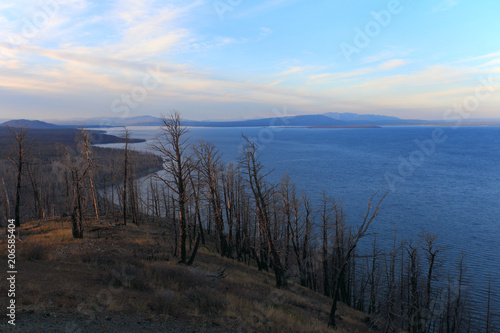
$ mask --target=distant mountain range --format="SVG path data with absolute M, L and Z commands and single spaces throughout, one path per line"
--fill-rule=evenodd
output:
M 254 119 L 233 121 L 205 121 L 183 120 L 183 125 L 187 126 L 202 127 L 256 127 L 279 126 L 304 127 L 372 127 L 392 125 L 414 125 L 447 124 L 443 121 L 434 121 L 403 119 L 396 117 L 379 115 L 348 113 L 337 113 L 332 112 L 328 113 L 313 115 L 301 115 L 285 117 L 281 117 Z M 98 128 L 132 126 L 161 126 L 163 123 L 161 118 L 150 116 L 137 116 L 128 118 L 98 118 L 78 119 L 59 121 L 55 120 L 51 123 L 35 120 L 28 120 L 24 119 L 7 121 L 0 126 L 25 126 L 36 129 L 47 129 L 75 127 Z M 474 119 L 467 122 L 500 122 L 500 119 Z
M 364 126 L 396 125 L 423 124 L 428 122 L 423 120 L 408 120 L 395 117 L 376 115 L 362 115 L 354 113 L 324 113 L 326 114 L 292 116 L 231 121 L 205 121 L 183 120 L 183 124 L 187 126 L 212 127 L 254 127 L 277 126 L 318 127 L 341 127 Z M 125 126 L 159 126 L 163 124 L 161 118 L 150 116 L 138 116 L 127 118 L 94 118 L 63 121 L 53 121 L 62 126 L 106 127 Z

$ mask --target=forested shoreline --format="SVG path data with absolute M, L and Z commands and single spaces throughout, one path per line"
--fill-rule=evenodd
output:
M 97 189 L 104 189 L 116 182 L 123 182 L 123 151 L 119 149 L 97 147 L 92 144 L 117 143 L 124 143 L 126 139 L 106 134 L 101 131 L 83 131 L 79 129 L 31 129 L 30 128 L 0 128 L 0 164 L 1 194 L 2 198 L 0 224 L 5 225 L 8 217 L 13 218 L 15 209 L 19 171 L 19 162 L 21 154 L 21 175 L 19 211 L 24 222 L 34 219 L 42 219 L 57 216 L 68 216 L 72 214 L 72 201 L 76 191 L 76 185 L 81 184 L 81 192 L 90 190 L 90 179 L 92 179 L 93 192 L 97 193 Z M 131 150 L 130 157 L 133 179 L 145 176 L 160 169 L 162 161 L 157 155 Z M 96 194 L 96 204 L 104 211 L 114 210 L 113 206 Z M 145 142 L 141 139 L 129 138 L 130 143 Z M 86 136 L 84 141 L 82 133 Z

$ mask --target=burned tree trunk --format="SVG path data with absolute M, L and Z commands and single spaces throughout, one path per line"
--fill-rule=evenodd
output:
M 125 139 L 124 159 L 124 163 L 123 188 L 122 192 L 123 212 L 123 224 L 126 225 L 127 223 L 127 194 L 128 172 L 128 168 L 129 170 L 128 161 L 128 146 L 130 137 L 130 133 L 128 129 L 126 127 L 123 134 L 123 138 Z
M 99 215 L 95 189 L 94 185 L 93 172 L 93 161 L 91 156 L 90 145 L 90 141 L 88 133 L 81 129 L 82 140 L 85 157 L 87 164 L 89 180 L 92 199 L 95 217 L 97 222 L 101 223 Z
M 15 226 L 18 227 L 20 226 L 20 214 L 21 194 L 22 182 L 23 170 L 23 166 L 25 154 L 25 140 L 28 128 L 20 126 L 17 130 L 10 127 L 9 128 L 16 142 L 18 151 L 18 156 L 16 161 L 12 161 L 17 165 L 17 180 L 16 189 L 15 212 Z
M 352 235 L 347 250 L 341 259 L 342 260 L 336 273 L 335 271 L 332 287 L 333 299 L 328 325 L 330 327 L 336 327 L 336 319 L 335 317 L 337 309 L 337 304 L 340 294 L 339 290 L 340 284 L 343 278 L 350 259 L 360 239 L 366 236 L 369 226 L 378 214 L 381 208 L 381 204 L 387 194 L 387 192 L 381 199 L 373 211 L 371 204 L 373 199 L 378 192 L 370 198 L 366 214 L 356 234 Z
M 156 138 L 152 148 L 161 154 L 165 162 L 162 169 L 167 173 L 168 177 L 163 177 L 157 174 L 156 177 L 160 180 L 176 194 L 179 213 L 179 242 L 178 247 L 180 251 L 180 258 L 179 262 L 184 264 L 188 262 L 186 249 L 187 231 L 187 203 L 189 198 L 188 191 L 189 179 L 192 162 L 186 151 L 189 147 L 186 136 L 188 129 L 181 124 L 181 118 L 178 112 L 174 111 L 168 116 L 163 116 L 162 134 Z
M 276 280 L 276 287 L 280 288 L 286 286 L 287 282 L 284 268 L 283 268 L 280 256 L 275 245 L 271 230 L 271 219 L 268 205 L 272 194 L 271 188 L 265 181 L 266 174 L 263 174 L 263 167 L 257 154 L 258 146 L 245 137 L 246 142 L 243 148 L 242 156 L 240 162 L 241 167 L 248 177 L 247 180 L 255 200 L 258 225 L 267 244 L 267 248 L 270 253 Z

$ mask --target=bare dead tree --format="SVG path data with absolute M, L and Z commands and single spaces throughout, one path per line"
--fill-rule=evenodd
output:
M 246 261 L 250 252 L 249 244 L 250 238 L 248 226 L 249 224 L 248 219 L 249 205 L 247 204 L 248 196 L 245 195 L 245 189 L 241 174 L 237 172 L 233 163 L 231 161 L 225 168 L 222 174 L 222 184 L 223 188 L 226 218 L 228 226 L 228 241 L 231 252 L 233 248 L 236 250 L 237 259 L 240 260 Z M 234 230 L 234 239 L 233 236 L 233 228 Z
M 408 244 L 406 251 L 407 251 L 409 260 L 409 268 L 408 277 L 409 289 L 408 312 L 408 325 L 410 332 L 416 333 L 421 331 L 421 313 L 419 285 L 420 274 L 419 255 L 417 247 L 412 246 L 412 244 Z
M 94 211 L 95 217 L 97 222 L 101 223 L 98 210 L 98 206 L 96 197 L 96 193 L 94 185 L 93 169 L 93 165 L 92 152 L 90 148 L 90 140 L 89 133 L 82 128 L 81 131 L 81 136 L 83 149 L 83 153 L 85 157 L 87 163 L 88 175 L 91 193 Z
M 329 253 L 328 249 L 329 245 L 329 226 L 331 217 L 329 209 L 328 204 L 330 200 L 327 196 L 326 191 L 323 189 L 321 193 L 321 197 L 320 201 L 321 203 L 321 210 L 320 217 L 321 215 L 322 235 L 322 257 L 323 279 L 323 294 L 326 296 L 331 296 L 330 278 L 329 259 Z
M 137 188 L 137 181 L 135 175 L 136 171 L 135 170 L 136 165 L 135 164 L 135 160 L 129 156 L 129 163 L 128 182 L 129 196 L 128 194 L 130 211 L 132 218 L 132 222 L 138 226 L 139 220 L 139 192 Z
M 223 202 L 220 185 L 220 182 L 222 166 L 221 160 L 222 156 L 220 152 L 216 149 L 215 145 L 208 143 L 204 141 L 200 141 L 193 149 L 197 158 L 196 168 L 201 174 L 201 180 L 207 189 L 209 202 L 212 208 L 212 211 L 219 240 L 219 246 L 222 256 L 230 257 L 230 252 L 225 230 L 223 216 Z
M 339 289 L 340 283 L 344 276 L 348 264 L 353 252 L 355 249 L 360 239 L 366 236 L 369 227 L 380 211 L 382 202 L 388 193 L 385 193 L 379 201 L 374 210 L 371 205 L 372 201 L 378 192 L 378 190 L 370 199 L 367 210 L 362 222 L 357 231 L 351 238 L 347 251 L 342 259 L 342 263 L 336 273 L 335 271 L 332 287 L 333 295 L 333 300 L 328 325 L 330 327 L 336 327 L 336 319 L 335 317 L 337 309 L 337 304 L 339 297 Z
M 263 172 L 263 166 L 260 161 L 258 154 L 258 145 L 243 135 L 245 142 L 243 146 L 242 153 L 240 160 L 240 167 L 247 177 L 247 181 L 249 185 L 255 201 L 258 225 L 267 244 L 268 250 L 271 256 L 273 269 L 275 273 L 276 285 L 278 288 L 286 286 L 287 282 L 281 259 L 277 249 L 272 235 L 271 228 L 272 223 L 270 213 L 269 203 L 272 197 L 273 193 L 272 189 L 265 179 L 267 174 Z
M 459 274 L 458 277 L 457 289 L 455 295 L 455 299 L 452 305 L 453 307 L 453 318 L 451 322 L 451 332 L 460 332 L 464 320 L 463 316 L 464 306 L 465 306 L 464 301 L 463 289 L 464 269 L 464 260 L 465 256 L 463 252 L 459 260 L 458 267 Z
M 5 201 L 5 217 L 6 221 L 7 221 L 10 214 L 10 203 L 9 196 L 6 185 L 5 184 L 3 177 L 2 179 L 2 183 L 4 191 Z
M 26 169 L 30 183 L 32 187 L 34 202 L 34 206 L 35 214 L 38 219 L 42 219 L 44 217 L 43 206 L 41 197 L 41 193 L 40 186 L 37 180 L 37 173 L 41 174 L 40 170 L 41 166 L 40 163 L 35 165 L 32 160 L 31 162 L 26 163 Z
M 395 331 L 397 326 L 396 319 L 397 321 L 397 298 L 396 296 L 397 290 L 396 267 L 398 254 L 404 246 L 404 243 L 401 243 L 397 248 L 396 243 L 397 232 L 395 228 L 392 250 L 388 255 L 388 263 L 386 263 L 386 273 L 387 289 L 386 298 L 384 304 L 385 309 L 386 313 L 386 317 L 385 332 Z
M 160 176 L 157 172 L 156 177 L 163 182 L 177 195 L 177 199 L 179 214 L 179 237 L 180 263 L 188 263 L 186 250 L 187 228 L 187 210 L 188 192 L 187 187 L 189 183 L 189 174 L 192 162 L 190 155 L 189 157 L 187 151 L 189 147 L 187 143 L 187 137 L 188 129 L 181 124 L 181 117 L 179 112 L 173 111 L 167 116 L 162 117 L 163 124 L 162 128 L 162 132 L 156 139 L 152 147 L 153 149 L 161 154 L 164 160 L 163 169 L 170 178 Z
M 428 269 L 427 270 L 426 280 L 425 297 L 423 309 L 424 329 L 425 331 L 429 326 L 433 320 L 432 313 L 430 307 L 432 296 L 432 282 L 434 279 L 434 273 L 437 263 L 437 255 L 442 249 L 436 246 L 436 241 L 438 236 L 434 234 L 427 232 L 422 232 L 421 239 L 422 245 L 425 255 L 427 262 Z
M 21 196 L 22 180 L 25 154 L 26 150 L 26 146 L 25 142 L 26 136 L 29 130 L 27 127 L 22 127 L 20 124 L 17 129 L 12 128 L 14 127 L 9 127 L 9 131 L 10 131 L 14 139 L 17 146 L 17 160 L 10 159 L 17 167 L 17 175 L 16 196 L 15 205 L 15 226 L 18 227 L 20 226 L 20 212 Z
M 123 168 L 124 172 L 123 177 L 123 185 L 122 196 L 123 208 L 122 206 L 123 212 L 123 224 L 126 225 L 127 223 L 127 188 L 128 178 L 129 164 L 128 157 L 129 153 L 128 146 L 130 139 L 130 132 L 125 126 L 122 136 L 123 137 L 125 141 L 124 156 L 124 164 Z
M 292 183 L 289 175 L 285 173 L 285 175 L 281 177 L 278 187 L 279 187 L 278 194 L 280 198 L 281 204 L 281 209 L 285 219 L 285 245 L 284 264 L 284 268 L 286 272 L 290 266 L 288 262 L 290 255 L 290 250 L 291 246 L 290 243 L 292 239 L 291 235 L 292 231 L 292 226 L 293 204 L 291 196 L 293 195 L 292 192 L 295 192 L 295 184 Z
M 310 253 L 310 243 L 312 235 L 312 231 L 313 221 L 311 199 L 309 195 L 304 191 L 301 196 L 304 213 L 304 226 L 305 230 L 303 238 L 302 253 L 302 269 L 300 279 L 301 286 L 306 286 L 312 288 L 311 282 L 309 278 L 312 267 L 311 261 L 312 257 Z
M 73 156 L 68 149 L 65 156 L 65 163 L 71 175 L 72 193 L 71 215 L 72 225 L 72 233 L 74 238 L 83 238 L 84 229 L 83 222 L 84 218 L 83 213 L 83 207 L 84 195 L 82 192 L 82 181 L 86 176 L 87 170 L 82 167 L 83 161 L 77 156 Z
M 332 254 L 332 266 L 334 272 L 340 270 L 341 266 L 343 263 L 346 251 L 346 247 L 349 243 L 348 240 L 351 235 L 351 230 L 346 227 L 345 221 L 346 217 L 344 211 L 342 201 L 336 201 L 334 198 L 330 199 L 333 211 L 334 225 L 334 234 Z M 347 271 L 339 281 L 337 288 L 339 292 L 339 299 L 350 306 L 349 287 L 349 277 L 351 268 L 355 263 L 355 249 L 345 269 Z

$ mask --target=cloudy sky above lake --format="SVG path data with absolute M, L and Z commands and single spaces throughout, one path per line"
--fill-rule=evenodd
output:
M 452 115 L 467 118 L 500 118 L 500 38 L 499 1 L 433 0 L 348 1 L 334 0 L 273 0 L 265 1 L 233 0 L 188 1 L 122 0 L 19 0 L 0 3 L 0 118 L 42 119 L 158 115 L 176 109 L 189 119 L 235 119 L 274 116 L 274 110 L 286 108 L 289 114 L 315 114 L 327 112 L 349 112 L 397 116 L 402 118 L 439 119 Z

